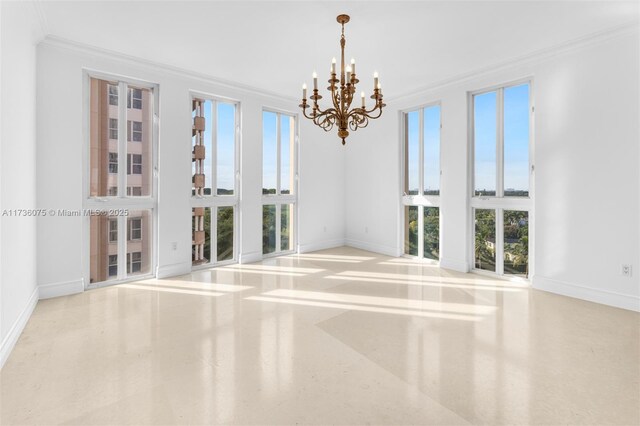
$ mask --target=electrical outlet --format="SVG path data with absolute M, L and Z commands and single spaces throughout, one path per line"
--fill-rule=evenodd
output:
M 178 246 L 177 242 L 172 242 L 171 245 L 171 249 L 174 251 L 178 250 L 177 249 L 177 244 Z
M 628 264 L 622 264 L 621 268 L 621 272 L 622 276 L 629 277 L 633 276 L 632 275 L 632 266 Z

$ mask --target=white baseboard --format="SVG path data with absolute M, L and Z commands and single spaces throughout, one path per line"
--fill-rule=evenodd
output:
M 84 290 L 84 281 L 81 277 L 80 279 L 70 281 L 46 284 L 39 285 L 39 299 L 46 299 L 56 297 L 69 295 L 78 293 L 82 293 Z
M 607 291 L 579 285 L 535 275 L 533 278 L 532 288 L 566 296 L 603 304 L 619 308 L 640 312 L 640 297 L 636 296 Z
M 173 264 L 168 265 L 158 266 L 156 270 L 156 278 L 167 278 L 182 275 L 188 274 L 191 272 L 192 266 L 191 262 L 185 262 L 181 263 Z
M 469 272 L 469 266 L 467 262 L 463 260 L 458 259 L 446 258 L 440 258 L 440 268 L 448 269 L 465 273 Z
M 345 239 L 336 239 L 334 240 L 329 240 L 317 242 L 306 244 L 298 244 L 298 253 L 306 253 L 333 248 L 340 247 L 345 245 Z
M 352 239 L 345 239 L 345 245 L 356 248 L 372 252 L 386 255 L 394 257 L 398 257 L 402 254 L 399 248 L 379 244 L 375 244 Z
M 7 335 L 0 345 L 0 369 L 3 367 L 10 354 L 18 340 L 28 321 L 38 301 L 39 289 L 37 285 L 31 295 L 26 305 L 15 322 L 11 327 Z
M 241 253 L 239 257 L 239 263 L 241 264 L 245 264 L 257 262 L 261 261 L 263 258 L 263 256 L 262 252 L 249 252 L 247 253 Z

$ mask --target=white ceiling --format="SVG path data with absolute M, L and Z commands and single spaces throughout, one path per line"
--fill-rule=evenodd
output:
M 454 76 L 485 68 L 504 61 L 590 34 L 638 21 L 639 5 L 638 1 L 554 1 L 446 1 L 367 1 L 348 2 L 326 1 L 194 1 L 81 1 L 61 2 L 40 0 L 45 30 L 52 35 L 217 77 L 289 96 L 299 97 L 302 82 L 311 83 L 311 72 L 317 69 L 321 80 L 327 80 L 331 57 L 339 55 L 340 26 L 335 19 L 339 13 L 351 14 L 351 22 L 346 25 L 347 60 L 354 56 L 363 87 L 370 91 L 373 70 L 379 71 L 386 97 L 394 97 Z

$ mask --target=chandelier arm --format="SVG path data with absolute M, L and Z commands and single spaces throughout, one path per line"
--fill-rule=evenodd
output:
M 354 114 L 350 116 L 349 124 L 349 128 L 353 131 L 355 131 L 359 128 L 365 128 L 369 124 L 369 120 L 367 116 L 364 115 Z
M 374 107 L 370 110 L 364 110 L 364 112 L 367 116 L 367 117 L 371 119 L 375 119 L 379 118 L 382 114 L 382 110 L 383 108 L 377 103 L 375 107 Z M 376 111 L 378 111 L 378 113 L 375 117 L 370 114 Z

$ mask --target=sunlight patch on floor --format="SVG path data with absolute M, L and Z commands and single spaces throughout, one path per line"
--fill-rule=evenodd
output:
M 497 308 L 493 306 L 445 302 L 441 302 L 425 300 L 406 299 L 336 293 L 331 293 L 297 290 L 279 289 L 262 294 L 268 296 L 336 302 L 355 304 L 373 305 L 386 307 L 425 310 L 456 313 L 485 315 L 495 312 Z
M 316 307 L 339 309 L 351 311 L 359 311 L 366 312 L 422 317 L 429 318 L 446 319 L 468 321 L 478 321 L 482 319 L 477 316 L 442 313 L 422 311 L 417 311 L 402 309 L 398 309 L 338 303 L 334 303 L 305 300 L 287 299 L 274 297 L 252 296 L 245 299 L 248 300 L 305 306 Z

